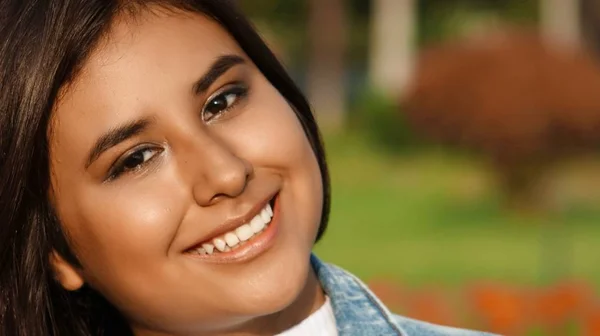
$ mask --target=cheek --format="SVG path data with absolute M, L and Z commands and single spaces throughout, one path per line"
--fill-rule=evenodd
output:
M 256 167 L 272 168 L 285 171 L 292 171 L 296 169 L 314 168 L 316 164 L 316 158 L 306 135 L 298 118 L 289 104 L 263 77 L 254 81 L 254 87 L 247 106 L 242 107 L 244 110 L 242 115 L 226 122 L 230 124 L 219 130 L 221 136 L 239 156 L 251 161 Z
M 307 241 L 313 242 L 313 235 L 320 221 L 323 199 L 323 189 L 321 175 L 316 157 L 304 130 L 296 114 L 288 103 L 275 88 L 267 84 L 258 86 L 250 100 L 246 111 L 239 118 L 231 120 L 232 124 L 222 135 L 235 151 L 252 163 L 255 169 L 267 170 L 283 176 L 286 204 L 294 204 L 285 211 L 291 217 L 300 218 L 297 235 L 307 235 Z
M 70 235 L 76 252 L 87 272 L 93 278 L 110 268 L 112 274 L 123 274 L 130 275 L 130 270 L 140 270 L 142 265 L 149 266 L 153 256 L 160 258 L 166 256 L 170 242 L 176 231 L 182 217 L 184 201 L 173 180 L 168 174 L 158 174 L 150 182 L 138 183 L 134 182 L 126 186 L 118 187 L 89 188 L 73 196 L 72 203 L 62 199 L 58 204 L 69 204 L 60 214 L 60 218 Z M 120 272 L 114 272 L 116 268 Z

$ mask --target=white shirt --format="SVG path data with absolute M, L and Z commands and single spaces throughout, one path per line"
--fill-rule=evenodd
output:
M 335 318 L 329 297 L 326 296 L 326 301 L 319 309 L 295 326 L 275 336 L 308 336 L 306 335 L 315 336 L 338 336 Z

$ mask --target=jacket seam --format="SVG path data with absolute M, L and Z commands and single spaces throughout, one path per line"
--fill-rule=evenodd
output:
M 375 299 L 368 289 L 366 289 L 362 283 L 351 274 L 349 274 L 352 278 L 354 282 L 358 285 L 367 297 L 368 299 L 384 318 L 397 334 L 399 336 L 408 336 L 400 326 L 393 320 L 389 311 L 383 307 L 379 300 Z

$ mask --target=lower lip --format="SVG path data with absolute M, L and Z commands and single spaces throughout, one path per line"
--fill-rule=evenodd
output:
M 209 255 L 190 254 L 192 257 L 206 262 L 219 263 L 236 263 L 245 262 L 251 260 L 265 252 L 273 246 L 277 236 L 279 221 L 279 194 L 275 198 L 273 209 L 273 216 L 266 229 L 250 239 L 242 246 L 226 252 L 219 252 Z

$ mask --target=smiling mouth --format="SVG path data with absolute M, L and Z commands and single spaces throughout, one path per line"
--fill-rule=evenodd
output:
M 249 221 L 232 230 L 211 239 L 195 246 L 187 251 L 190 255 L 207 258 L 220 257 L 233 254 L 242 250 L 245 250 L 253 245 L 265 245 L 258 242 L 268 232 L 273 222 L 275 205 L 277 194 Z

